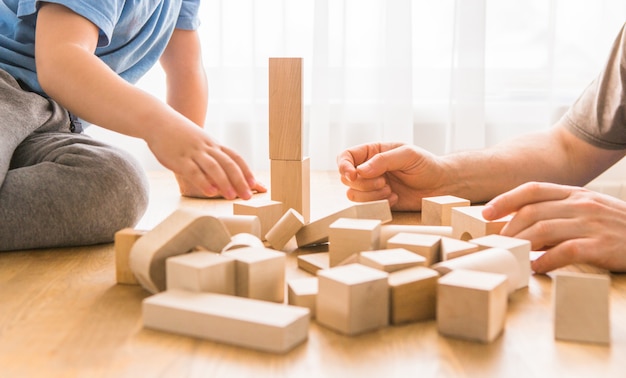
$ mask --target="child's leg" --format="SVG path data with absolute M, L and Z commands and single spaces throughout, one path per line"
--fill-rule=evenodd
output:
M 141 167 L 127 154 L 83 135 L 66 132 L 42 132 L 30 134 L 16 149 L 8 172 L 0 191 L 0 250 L 11 250 L 61 246 L 85 245 L 112 241 L 115 232 L 121 228 L 135 226 L 147 207 L 148 193 L 148 184 Z
M 69 131 L 69 118 L 67 112 L 56 103 L 37 94 L 23 90 L 14 78 L 4 71 L 0 69 L 0 186 L 1 186 L 9 166 L 14 150 L 25 138 L 36 130 L 44 131 L 59 130 L 63 127 Z

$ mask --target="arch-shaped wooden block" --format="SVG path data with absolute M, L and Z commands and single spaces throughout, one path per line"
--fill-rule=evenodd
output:
M 174 212 L 154 228 L 136 241 L 130 253 L 130 267 L 138 281 L 148 292 L 155 293 L 166 289 L 166 277 L 165 260 L 169 257 L 186 253 L 199 245 L 210 251 L 219 252 L 231 241 L 229 232 L 218 218 L 186 209 L 179 209 Z

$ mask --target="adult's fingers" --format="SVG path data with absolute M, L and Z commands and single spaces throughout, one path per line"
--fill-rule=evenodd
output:
M 538 273 L 545 273 L 565 266 L 571 264 L 590 262 L 591 257 L 587 255 L 595 250 L 591 247 L 591 242 L 587 239 L 572 239 L 559 244 L 549 249 L 541 256 L 532 262 L 531 265 L 532 270 Z
M 567 198 L 572 192 L 572 187 L 550 183 L 536 182 L 530 182 L 521 185 L 511 190 L 496 197 L 487 203 L 482 214 L 487 220 L 493 220 L 501 218 L 517 211 L 527 205 L 540 202 L 561 200 Z

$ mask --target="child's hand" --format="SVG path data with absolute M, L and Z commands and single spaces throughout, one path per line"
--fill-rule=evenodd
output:
M 248 199 L 252 198 L 252 191 L 267 192 L 266 188 L 255 180 L 254 176 L 241 156 L 234 151 L 217 143 L 195 125 L 185 123 L 185 125 L 176 125 L 176 127 L 163 127 L 156 129 L 150 138 L 146 139 L 149 147 L 161 164 L 176 174 L 182 194 L 186 196 L 199 197 L 214 197 L 221 196 L 230 200 L 237 198 Z

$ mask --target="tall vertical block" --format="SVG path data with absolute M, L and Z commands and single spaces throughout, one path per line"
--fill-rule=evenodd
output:
M 358 264 L 350 264 L 318 272 L 318 293 L 316 303 L 316 315 L 318 323 L 347 335 L 355 335 L 387 326 L 389 319 L 389 304 L 388 273 Z
M 271 160 L 290 160 L 299 161 L 304 159 L 302 126 L 303 116 L 302 85 L 302 58 L 269 58 L 269 65 L 269 151 Z
M 555 339 L 569 341 L 599 343 L 606 344 L 610 343 L 610 318 L 609 303 L 610 279 L 609 275 L 571 272 L 557 272 L 554 278 L 553 285 L 554 333 Z
M 285 210 L 292 208 L 302 215 L 306 224 L 310 219 L 310 160 L 307 156 L 304 160 L 293 161 L 289 160 L 271 160 L 271 196 L 272 200 L 282 202 Z

